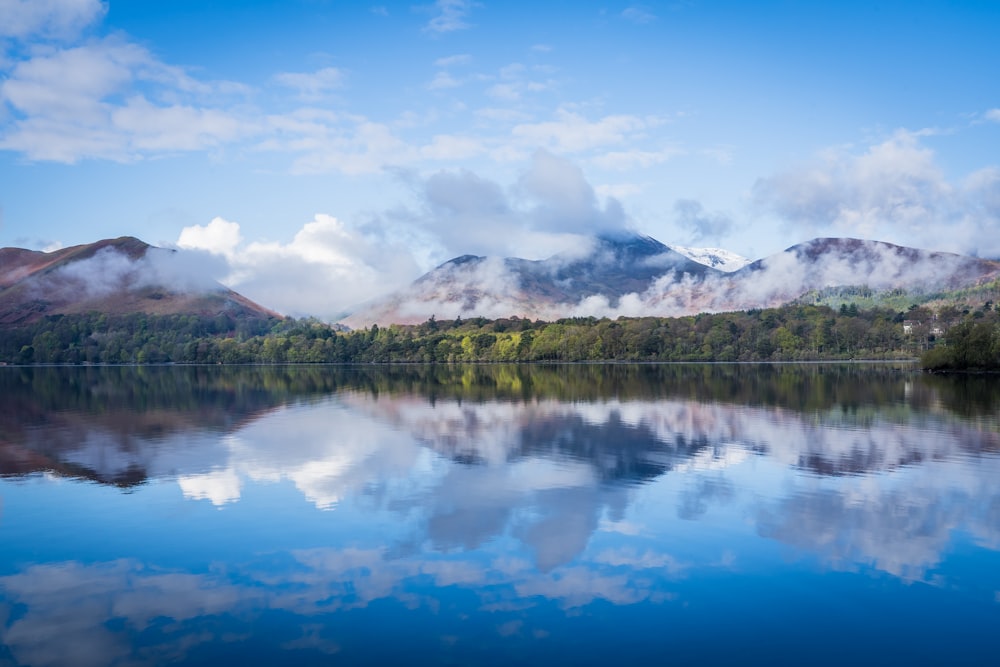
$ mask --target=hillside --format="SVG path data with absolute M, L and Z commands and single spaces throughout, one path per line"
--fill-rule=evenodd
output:
M 203 316 L 227 315 L 237 318 L 273 318 L 277 314 L 195 271 L 174 251 L 151 246 L 134 237 L 120 237 L 48 252 L 11 248 L 0 248 L 0 325 L 13 326 L 29 324 L 47 316 L 97 312 L 109 315 L 140 313 L 155 315 L 185 314 Z

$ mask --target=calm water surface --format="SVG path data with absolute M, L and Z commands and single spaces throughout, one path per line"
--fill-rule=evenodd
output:
M 1000 377 L 927 377 L 905 365 L 592 365 L 548 367 L 0 368 L 0 665 L 311 664 L 626 664 L 911 665 L 1000 664 Z

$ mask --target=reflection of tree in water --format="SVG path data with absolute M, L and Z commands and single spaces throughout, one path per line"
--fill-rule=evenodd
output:
M 932 377 L 917 373 L 907 366 L 852 364 L 587 364 L 561 365 L 149 367 L 0 368 L 0 474 L 21 475 L 44 470 L 126 486 L 142 483 L 148 476 L 149 450 L 171 439 L 208 438 L 231 432 L 283 405 L 314 401 L 348 390 L 376 399 L 406 396 L 428 403 L 533 405 L 545 400 L 584 406 L 609 400 L 654 403 L 665 400 L 726 406 L 778 409 L 827 431 L 828 427 L 867 430 L 879 424 L 904 424 L 933 415 L 957 430 L 962 451 L 985 452 L 998 450 L 996 417 L 1000 388 L 994 377 Z M 707 434 L 656 433 L 643 423 L 625 423 L 616 412 L 599 424 L 569 410 L 565 419 L 535 414 L 522 425 L 518 450 L 522 456 L 552 455 L 590 461 L 604 480 L 645 480 L 667 471 L 677 457 L 690 456 L 712 442 Z M 887 461 L 875 440 L 863 449 L 834 457 L 804 441 L 792 444 L 800 449 L 799 465 L 826 475 L 881 470 Z M 890 464 L 914 464 L 929 458 L 919 447 Z M 103 467 L 73 454 L 87 448 L 102 450 Z M 454 459 L 475 462 L 475 453 L 455 448 Z M 767 453 L 770 448 L 748 436 L 748 446 Z

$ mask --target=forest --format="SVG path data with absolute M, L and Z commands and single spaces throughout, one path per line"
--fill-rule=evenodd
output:
M 781 361 L 915 358 L 922 356 L 927 367 L 939 370 L 1000 367 L 1000 314 L 991 302 L 971 312 L 949 307 L 936 314 L 925 306 L 911 306 L 907 312 L 881 308 L 862 309 L 843 303 L 838 310 L 824 305 L 790 305 L 776 308 L 672 318 L 652 317 L 608 319 L 576 318 L 545 322 L 518 318 L 430 320 L 418 325 L 394 325 L 347 332 L 313 319 L 237 319 L 227 316 L 108 314 L 52 315 L 25 326 L 0 330 L 0 362 L 10 364 L 207 364 L 535 362 L 637 361 L 646 362 L 710 361 L 715 362 Z

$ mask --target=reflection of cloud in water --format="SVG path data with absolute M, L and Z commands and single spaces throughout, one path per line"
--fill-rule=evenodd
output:
M 698 519 L 706 514 L 711 504 L 721 505 L 731 502 L 736 496 L 735 486 L 726 478 L 722 476 L 714 476 L 700 475 L 695 477 L 693 484 L 681 491 L 677 513 L 680 518 L 692 520 Z
M 740 458 L 746 450 L 765 453 L 784 464 L 803 467 L 822 474 L 878 473 L 922 461 L 951 459 L 965 452 L 1000 451 L 1000 435 L 959 421 L 947 421 L 905 413 L 901 417 L 889 410 L 863 415 L 840 411 L 806 414 L 782 409 L 684 400 L 579 402 L 537 401 L 530 403 L 465 403 L 438 401 L 433 407 L 417 396 L 374 400 L 365 394 L 348 394 L 340 399 L 354 411 L 394 425 L 445 456 L 458 460 L 498 464 L 520 456 L 548 455 L 579 458 L 594 466 L 604 478 L 619 475 L 641 481 L 646 470 L 652 476 L 683 467 L 726 467 L 721 456 Z
M 157 572 L 126 561 L 86 565 L 74 562 L 32 566 L 15 575 L 0 577 L 0 589 L 8 621 L 0 631 L 0 637 L 19 664 L 89 666 L 134 663 L 165 664 L 176 660 L 196 645 L 218 640 L 219 636 L 203 624 L 194 632 L 190 632 L 190 623 L 212 615 L 238 613 L 243 605 L 253 604 L 254 592 L 224 584 L 204 575 Z M 142 647 L 135 656 L 134 640 L 139 633 L 150 633 L 164 638 L 161 643 Z M 122 630 L 115 620 L 123 621 L 126 627 Z M 164 618 L 169 619 L 169 626 L 159 622 Z M 183 635 L 185 641 L 177 642 L 177 635 Z M 8 605 L 22 606 L 19 612 L 14 609 Z
M 761 534 L 812 549 L 839 564 L 868 565 L 901 576 L 918 576 L 940 559 L 955 527 L 972 531 L 984 545 L 1000 544 L 997 502 L 988 486 L 969 487 L 967 477 L 981 477 L 964 453 L 997 449 L 997 435 L 959 422 L 937 422 L 928 417 L 914 423 L 878 413 L 861 416 L 839 411 L 809 415 L 779 409 L 684 401 L 566 403 L 552 400 L 523 403 L 437 401 L 433 406 L 418 398 L 347 393 L 321 404 L 291 408 L 251 424 L 225 440 L 229 451 L 227 468 L 179 480 L 187 495 L 223 503 L 238 497 L 240 478 L 265 481 L 289 480 L 318 508 L 333 508 L 340 499 L 364 497 L 373 507 L 409 513 L 436 549 L 477 549 L 503 534 L 517 538 L 532 550 L 536 566 L 545 572 L 569 563 L 584 550 L 600 523 L 623 521 L 631 498 L 628 486 L 672 471 L 687 478 L 677 497 L 677 515 L 684 519 L 703 519 L 713 506 L 746 501 L 726 471 L 746 463 L 752 452 L 765 453 L 769 461 L 822 474 L 848 475 L 817 494 L 808 489 L 758 510 Z M 917 461 L 924 467 L 943 461 L 951 475 L 916 484 L 910 470 Z M 757 504 L 775 496 L 775 487 L 754 488 L 753 479 L 741 481 Z M 851 473 L 883 473 L 897 470 L 895 477 L 850 477 Z M 862 488 L 867 501 L 856 501 Z
M 226 468 L 212 472 L 206 483 L 219 479 L 244 478 L 259 482 L 290 480 L 309 502 L 321 509 L 332 509 L 342 498 L 372 492 L 394 480 L 408 479 L 416 469 L 427 464 L 427 457 L 411 438 L 381 423 L 352 414 L 328 401 L 316 405 L 291 407 L 248 425 L 223 441 L 228 450 Z M 201 490 L 188 479 L 180 479 L 186 496 L 215 498 L 204 493 L 200 496 L 190 494 L 184 484 L 195 491 Z M 236 499 L 216 487 L 221 497 L 228 501 Z M 235 490 L 238 499 L 239 488 L 228 485 L 225 490 Z
M 928 413 L 918 414 L 897 405 L 805 413 L 773 407 L 681 400 L 620 400 L 566 402 L 550 399 L 519 402 L 438 400 L 432 404 L 420 396 L 342 392 L 319 401 L 279 408 L 224 435 L 199 430 L 128 439 L 99 428 L 52 433 L 62 444 L 45 447 L 46 430 L 32 431 L 37 451 L 58 451 L 64 464 L 97 471 L 99 479 L 122 479 L 139 469 L 139 477 L 175 478 L 184 495 L 220 506 L 238 501 L 250 483 L 290 482 L 316 508 L 331 509 L 346 500 L 363 505 L 364 511 L 400 512 L 414 524 L 416 542 L 425 539 L 438 550 L 477 549 L 502 536 L 518 539 L 530 549 L 537 567 L 547 572 L 568 564 L 584 551 L 597 527 L 634 526 L 626 519 L 635 488 L 657 479 L 684 480 L 675 501 L 679 518 L 707 520 L 712 507 L 744 502 L 758 519 L 760 534 L 808 548 L 840 566 L 872 566 L 900 576 L 918 578 L 942 559 L 954 531 L 963 529 L 988 548 L 1000 548 L 1000 501 L 982 464 L 1000 449 L 1000 435 L 981 424 Z M 792 492 L 737 473 L 753 461 L 758 453 L 770 463 L 817 475 L 796 477 Z M 808 480 L 827 477 L 817 493 Z
M 213 504 L 220 507 L 228 503 L 237 501 L 241 496 L 242 481 L 233 469 L 225 469 L 201 474 L 185 475 L 179 475 L 177 481 L 185 497 L 196 500 L 209 500 Z
M 758 511 L 757 526 L 761 535 L 788 543 L 816 554 L 834 568 L 850 570 L 869 567 L 909 580 L 925 580 L 947 553 L 956 532 L 965 531 L 981 545 L 994 550 L 1000 549 L 1000 490 L 995 483 L 1000 476 L 1000 459 L 992 457 L 941 462 L 899 473 L 903 479 L 887 481 L 858 477 L 846 478 L 833 487 L 809 488 L 802 485 L 781 499 L 762 505 Z
M 590 562 L 541 573 L 525 562 L 501 557 L 489 563 L 472 554 L 444 557 L 388 558 L 383 550 L 321 548 L 291 553 L 297 565 L 276 572 L 256 564 L 231 563 L 203 574 L 159 570 L 128 561 L 87 564 L 70 562 L 31 566 L 14 575 L 0 577 L 0 639 L 17 664 L 89 666 L 119 664 L 165 664 L 183 660 L 200 647 L 216 642 L 240 643 L 265 613 L 282 612 L 292 615 L 292 622 L 269 627 L 268 640 L 282 647 L 333 653 L 350 643 L 350 623 L 329 623 L 329 615 L 362 610 L 377 600 L 394 600 L 412 610 L 422 610 L 436 617 L 468 613 L 469 609 L 488 609 L 499 627 L 514 628 L 526 611 L 549 599 L 568 611 L 601 600 L 621 605 L 668 598 L 654 580 L 655 573 L 684 567 L 669 557 L 609 552 Z M 444 604 L 426 588 L 429 581 L 439 589 L 456 586 L 472 591 L 480 600 L 469 608 Z

